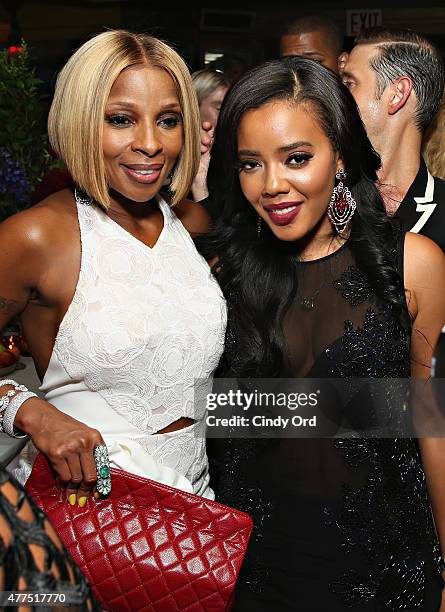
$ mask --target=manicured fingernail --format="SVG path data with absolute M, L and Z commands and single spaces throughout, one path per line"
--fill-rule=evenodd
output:
M 84 507 L 87 501 L 87 497 L 85 496 L 83 496 L 79 498 L 78 503 L 79 507 Z
M 96 500 L 100 498 L 100 494 L 96 491 L 94 491 L 94 497 Z
M 74 506 L 76 502 L 76 494 L 71 494 L 68 498 L 69 504 L 72 506 Z

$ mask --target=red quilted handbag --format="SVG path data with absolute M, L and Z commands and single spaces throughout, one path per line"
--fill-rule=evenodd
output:
M 221 612 L 232 607 L 236 581 L 246 550 L 252 527 L 252 519 L 246 514 L 221 504 L 120 470 L 112 469 L 112 492 L 107 499 L 97 501 L 90 498 L 84 508 L 68 505 L 64 492 L 55 487 L 54 474 L 46 458 L 39 453 L 26 487 L 39 507 L 44 510 L 61 539 L 80 568 L 88 579 L 105 609 L 115 612 L 134 612 L 142 610 L 152 612 Z

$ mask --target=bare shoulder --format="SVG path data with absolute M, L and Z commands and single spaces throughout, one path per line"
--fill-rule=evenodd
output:
M 22 248 L 31 247 L 43 248 L 48 247 L 58 242 L 61 235 L 65 234 L 66 229 L 73 227 L 77 222 L 74 198 L 71 192 L 67 189 L 51 195 L 41 202 L 30 208 L 11 216 L 0 224 L 0 240 L 8 238 L 9 244 L 16 244 Z
M 433 241 L 425 236 L 408 232 L 405 241 L 405 252 L 404 256 L 405 266 L 405 283 L 409 288 L 409 282 L 424 285 L 431 282 L 435 283 L 442 279 L 445 283 L 445 256 L 441 248 Z
M 57 281 L 52 283 L 59 288 L 64 287 L 69 277 L 69 270 L 75 260 L 76 238 L 75 202 L 68 189 L 66 193 L 60 192 L 49 197 L 33 207 L 15 215 L 0 224 L 0 285 L 1 295 L 14 305 L 7 314 L 17 314 L 23 311 L 29 301 L 30 291 L 35 290 L 43 296 L 48 277 L 57 276 Z M 52 291 L 51 295 L 53 298 L 56 292 Z
M 443 326 L 445 319 L 445 256 L 442 250 L 435 242 L 424 236 L 408 233 L 406 237 L 404 262 L 405 274 L 405 286 L 412 296 L 412 303 L 411 314 L 415 319 L 420 315 L 425 326 L 435 326 L 439 329 Z
M 183 200 L 174 207 L 173 210 L 184 226 L 192 236 L 203 234 L 208 231 L 210 219 L 208 214 L 204 207 L 200 204 L 189 200 Z

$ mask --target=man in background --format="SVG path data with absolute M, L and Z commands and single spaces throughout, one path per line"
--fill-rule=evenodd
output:
M 339 72 L 345 60 L 346 55 L 343 51 L 343 35 L 336 23 L 331 19 L 327 17 L 319 15 L 311 15 L 301 17 L 291 21 L 284 30 L 280 38 L 280 57 L 293 56 L 299 56 L 317 61 L 329 68 L 335 72 Z
M 435 178 L 429 173 L 421 156 L 422 135 L 439 109 L 444 89 L 444 67 L 438 52 L 427 39 L 411 31 L 393 31 L 376 28 L 361 33 L 347 60 L 343 73 L 343 79 L 356 101 L 369 138 L 382 160 L 379 179 L 387 213 L 400 219 L 403 229 L 431 237 L 445 252 L 445 181 Z

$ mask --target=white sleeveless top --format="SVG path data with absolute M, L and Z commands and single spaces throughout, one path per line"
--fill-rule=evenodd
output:
M 106 215 L 104 211 L 77 194 L 76 198 L 81 240 L 81 261 L 80 274 L 73 299 L 60 325 L 48 368 L 40 388 L 46 399 L 60 410 L 100 431 L 108 448 L 112 465 L 212 499 L 205 446 L 205 404 L 194 400 L 195 385 L 208 386 L 223 349 L 226 320 L 225 300 L 204 259 L 198 254 L 190 236 L 170 207 L 162 198 L 157 198 L 164 218 L 163 229 L 154 248 L 146 246 Z M 155 433 L 182 417 L 188 417 L 196 421 L 191 427 L 165 434 Z

